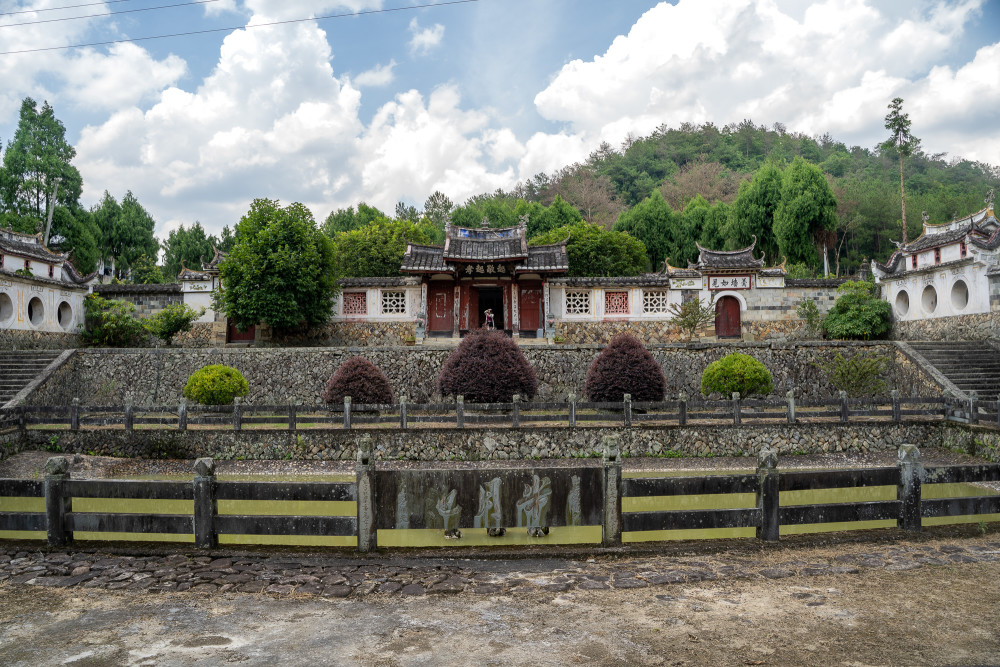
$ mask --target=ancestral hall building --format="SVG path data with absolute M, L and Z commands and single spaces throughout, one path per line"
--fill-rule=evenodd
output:
M 895 319 L 902 323 L 946 317 L 985 314 L 1000 306 L 1000 261 L 997 256 L 1000 245 L 1000 225 L 993 208 L 992 191 L 986 201 L 986 207 L 971 215 L 941 224 L 930 224 L 925 213 L 922 234 L 915 240 L 898 248 L 884 264 L 873 260 L 872 268 L 876 281 L 883 285 L 885 299 L 892 305 Z
M 794 310 L 804 299 L 815 301 L 823 313 L 833 304 L 840 281 L 788 281 L 783 266 L 766 267 L 762 258 L 754 256 L 755 243 L 738 251 L 715 251 L 699 246 L 699 260 L 683 269 L 666 265 L 662 272 L 630 277 L 570 277 L 567 240 L 553 245 L 529 246 L 526 239 L 526 220 L 507 228 L 465 228 L 447 224 L 444 246 L 409 245 L 400 268 L 405 277 L 344 279 L 334 313 L 334 325 L 401 325 L 414 322 L 414 337 L 458 337 L 470 330 L 490 325 L 522 338 L 558 338 L 571 342 L 605 342 L 618 330 L 629 330 L 649 342 L 665 342 L 680 339 L 670 308 L 697 297 L 716 307 L 714 334 L 722 338 L 769 338 L 786 336 L 802 326 Z

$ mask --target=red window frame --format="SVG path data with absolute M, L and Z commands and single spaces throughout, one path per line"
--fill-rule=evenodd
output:
M 935 264 L 940 264 L 941 262 L 941 249 L 939 248 L 935 248 L 934 251 L 934 260 Z
M 31 264 L 30 260 L 25 259 L 27 260 L 24 260 L 24 268 L 27 272 L 31 270 Z
M 963 259 L 967 256 L 967 245 L 965 242 L 961 242 L 960 245 L 960 254 Z
M 911 258 L 911 268 L 916 269 L 918 265 L 918 261 L 917 257 L 918 257 L 915 253 Z

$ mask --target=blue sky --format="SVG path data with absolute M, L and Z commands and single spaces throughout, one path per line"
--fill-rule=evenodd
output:
M 926 151 L 1000 163 L 1000 0 L 826 0 L 677 0 L 671 3 L 634 0 L 485 0 L 245 29 L 241 26 L 359 11 L 395 9 L 423 3 L 400 0 L 215 0 L 195 5 L 41 24 L 1 27 L 13 23 L 158 6 L 185 0 L 125 0 L 72 9 L 0 15 L 0 52 L 199 30 L 242 27 L 208 34 L 71 50 L 0 55 L 0 140 L 12 137 L 23 96 L 51 102 L 79 153 L 75 161 L 84 178 L 84 203 L 94 203 L 106 189 L 119 198 L 130 188 L 157 219 L 159 233 L 199 219 L 212 232 L 237 221 L 255 196 L 305 202 L 320 220 L 335 208 L 366 201 L 390 211 L 399 199 L 420 206 L 432 191 L 441 190 L 456 202 L 583 159 L 604 139 L 618 145 L 628 133 L 645 134 L 660 124 L 752 121 L 813 135 L 828 132 L 845 143 L 871 147 L 882 139 L 886 102 L 900 95 Z M 0 14 L 89 3 L 97 0 L 0 0 Z

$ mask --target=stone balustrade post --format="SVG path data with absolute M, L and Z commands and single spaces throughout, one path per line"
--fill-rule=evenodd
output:
M 568 425 L 574 428 L 577 424 L 576 412 L 577 404 L 577 395 L 574 393 L 570 393 L 568 397 L 569 403 Z
M 978 397 L 978 392 L 974 390 L 969 392 L 968 408 L 969 414 L 969 423 L 972 424 L 978 423 L 978 409 L 977 405 Z
M 733 421 L 734 425 L 738 426 L 741 425 L 741 409 L 740 392 L 733 392 L 731 397 L 732 399 Z
M 242 430 L 242 402 L 240 397 L 235 397 L 234 399 L 232 419 L 234 432 Z
M 124 429 L 131 432 L 134 428 L 134 409 L 132 404 L 130 401 L 126 401 L 124 408 Z
M 73 398 L 70 413 L 70 431 L 78 431 L 80 427 L 80 402 L 79 398 Z
M 351 399 L 350 395 L 344 397 L 343 424 L 344 429 L 352 429 Z
M 402 395 L 400 398 L 399 409 L 400 407 L 400 427 L 404 429 L 408 428 L 408 424 L 407 405 L 408 400 L 406 395 Z
M 901 412 L 900 399 L 898 390 L 893 389 L 891 392 L 892 408 L 892 417 L 893 421 L 897 422 L 901 421 Z
M 620 437 L 616 435 L 611 435 L 603 437 L 603 481 L 604 501 L 602 546 L 620 546 L 622 529 L 621 492 L 622 481 L 621 472 L 621 454 Z
M 796 419 L 796 408 L 794 391 L 790 389 L 786 392 L 787 412 L 787 422 L 790 424 L 794 424 Z
M 54 547 L 66 546 L 73 541 L 73 532 L 66 530 L 66 515 L 72 511 L 72 498 L 66 495 L 66 482 L 70 480 L 69 461 L 65 456 L 49 457 L 45 465 L 45 475 L 43 483 L 46 513 L 46 528 L 48 545 Z
M 182 398 L 180 401 L 178 409 L 178 430 L 187 430 L 188 422 L 188 416 L 186 399 Z
M 196 459 L 194 466 L 195 476 L 193 481 L 194 511 L 193 521 L 196 547 L 203 549 L 215 548 L 218 544 L 217 535 L 215 529 L 215 518 L 218 512 L 215 491 L 216 481 L 214 459 L 207 457 Z
M 686 426 L 687 420 L 688 404 L 687 406 L 688 398 L 686 392 L 681 392 L 679 396 L 679 426 Z
M 515 393 L 512 397 L 512 427 L 516 428 L 520 427 L 520 408 L 521 396 Z
M 456 398 L 456 428 L 464 428 L 464 396 L 459 394 Z
M 289 404 L 288 409 L 288 431 L 295 431 L 297 426 L 297 408 L 294 402 Z
M 631 394 L 623 394 L 623 416 L 624 426 L 627 428 L 632 426 L 632 399 Z
M 849 406 L 848 397 L 846 391 L 842 390 L 839 392 L 840 404 L 840 421 L 846 424 L 849 420 Z
M 777 469 L 778 459 L 778 454 L 777 450 L 765 447 L 760 450 L 758 456 L 757 477 L 758 475 L 757 507 L 760 512 L 760 523 L 756 530 L 756 538 L 766 541 L 778 541 L 780 524 L 779 515 L 779 474 Z
M 921 479 L 923 475 L 923 468 L 919 461 L 919 450 L 915 444 L 902 444 L 898 451 L 898 462 L 900 473 L 900 481 L 897 491 L 897 499 L 901 502 L 900 515 L 896 525 L 901 529 L 912 532 L 920 532 L 922 528 L 922 522 L 920 508 L 922 491 L 921 486 Z
M 376 491 L 375 468 L 371 435 L 365 433 L 358 439 L 357 450 L 356 477 L 357 501 L 357 545 L 358 551 L 367 553 L 377 549 L 377 532 L 375 528 Z

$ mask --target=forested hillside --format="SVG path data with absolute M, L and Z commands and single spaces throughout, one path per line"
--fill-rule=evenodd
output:
M 457 224 L 474 225 L 485 216 L 493 226 L 512 225 L 523 215 L 529 215 L 529 237 L 555 238 L 551 232 L 582 220 L 612 230 L 627 232 L 645 244 L 648 270 L 660 270 L 664 259 L 679 267 L 697 258 L 696 241 L 707 247 L 731 249 L 748 245 L 755 235 L 769 262 L 803 263 L 797 271 L 823 272 L 822 247 L 827 246 L 831 273 L 852 274 L 865 258 L 886 259 L 902 236 L 898 154 L 890 147 L 848 147 L 827 134 L 818 138 L 787 132 L 779 123 L 767 128 L 748 121 L 720 128 L 712 124 L 660 127 L 647 137 L 629 139 L 619 148 L 603 143 L 584 163 L 571 165 L 553 174 L 540 174 L 510 190 L 475 196 L 455 207 L 440 192 L 429 197 L 423 217 L 442 229 L 445 213 Z M 981 209 L 987 192 L 1000 181 L 1000 167 L 923 152 L 919 148 L 904 162 L 908 239 L 919 236 L 923 211 L 938 224 Z M 417 222 L 419 214 L 412 206 L 396 208 Z M 832 216 L 819 211 L 829 199 Z

